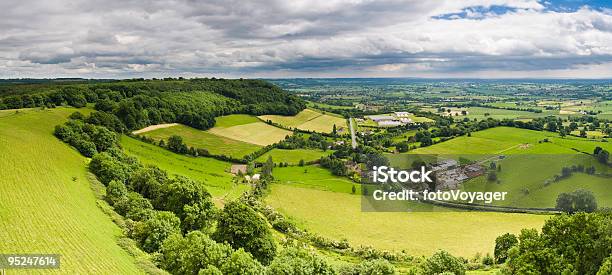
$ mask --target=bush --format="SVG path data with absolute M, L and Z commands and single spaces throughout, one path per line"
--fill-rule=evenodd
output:
M 232 253 L 232 249 L 229 245 L 216 243 L 205 234 L 200 231 L 191 231 L 183 237 L 179 234 L 175 234 L 167 238 L 164 242 L 160 251 L 162 255 L 160 263 L 162 268 L 173 274 L 194 274 L 202 269 L 206 269 L 210 270 L 211 266 L 218 270 Z
M 239 250 L 234 251 L 227 261 L 221 266 L 220 270 L 223 274 L 230 275 L 261 275 L 265 274 L 265 269 L 258 261 L 254 259 L 250 253 L 246 252 L 242 249 L 237 249 Z
M 449 253 L 445 251 L 440 250 L 433 255 L 424 262 L 421 266 L 424 274 L 439 274 L 445 272 L 450 272 L 456 275 L 464 275 L 466 271 L 465 265 L 462 260 L 453 256 Z
M 494 255 L 496 264 L 497 263 L 504 263 L 506 260 L 508 256 L 508 250 L 517 244 L 518 244 L 518 240 L 516 236 L 512 234 L 508 233 L 505 234 L 500 236 L 496 238 L 495 243 Z
M 343 266 L 340 270 L 340 274 L 347 275 L 353 275 L 370 274 L 375 275 L 373 274 L 379 275 L 396 274 L 395 267 L 386 260 L 382 259 L 378 259 L 374 260 L 363 261 L 357 265 L 347 266 Z
M 271 263 L 268 268 L 268 274 L 280 275 L 284 274 L 288 275 L 295 274 L 335 274 L 334 270 L 331 265 L 322 258 L 311 252 L 298 248 L 290 247 L 283 250 Z
M 257 260 L 263 264 L 269 264 L 275 256 L 276 250 L 276 246 L 271 232 L 265 220 L 260 216 L 249 206 L 241 202 L 235 201 L 226 204 L 218 219 L 217 230 L 214 235 L 216 240 L 220 242 L 226 242 L 236 249 L 242 248 L 246 251 L 251 253 Z

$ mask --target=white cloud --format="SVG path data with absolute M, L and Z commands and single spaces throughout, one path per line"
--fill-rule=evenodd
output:
M 243 1 L 131 0 L 127 1 L 111 0 L 97 3 L 83 0 L 21 1 L 1 1 L 0 8 L 8 15 L 0 18 L 0 77 L 48 77 L 59 76 L 120 77 L 170 75 L 293 76 L 468 76 L 505 75 L 509 77 L 524 75 L 573 75 L 577 77 L 599 77 L 612 74 L 609 66 L 601 65 L 612 62 L 612 12 L 608 9 L 596 10 L 585 8 L 570 12 L 548 11 L 539 1 L 523 0 L 495 0 L 441 1 L 393 0 L 373 1 L 363 0 Z M 511 9 L 501 15 L 485 11 L 492 6 L 503 6 Z M 466 12 L 465 19 L 456 14 L 445 20 L 436 16 Z

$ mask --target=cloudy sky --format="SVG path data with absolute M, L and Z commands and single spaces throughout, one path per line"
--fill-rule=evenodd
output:
M 0 5 L 0 78 L 51 77 L 119 78 L 181 76 L 260 77 L 456 77 L 511 78 L 533 77 L 548 78 L 612 78 L 612 5 L 609 1 L 459 0 L 381 0 L 377 1 L 359 0 L 118 0 L 91 1 L 75 0 L 1 0 Z

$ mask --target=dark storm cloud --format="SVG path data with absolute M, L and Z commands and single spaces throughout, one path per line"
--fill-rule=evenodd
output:
M 333 76 L 339 73 L 358 76 L 424 76 L 468 74 L 485 76 L 492 71 L 503 71 L 531 76 L 535 73 L 560 71 L 580 77 L 589 77 L 609 73 L 612 66 L 612 15 L 606 7 L 574 9 L 568 12 L 554 11 L 538 2 L 530 0 L 470 0 L 466 1 L 354 0 L 297 1 L 265 0 L 244 1 L 132 0 L 88 1 L 74 0 L 22 1 L 0 1 L 0 77 L 20 75 L 27 77 L 80 76 L 91 77 L 126 77 L 161 74 L 166 75 L 300 76 L 304 75 Z

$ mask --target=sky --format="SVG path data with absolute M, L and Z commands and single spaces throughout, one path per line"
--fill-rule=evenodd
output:
M 68 77 L 100 78 L 167 77 L 246 77 L 269 78 L 314 77 L 412 77 L 435 78 L 612 78 L 612 1 L 458 0 L 250 0 L 115 0 L 93 1 L 71 0 L 1 0 L 0 5 L 0 78 L 45 78 Z

